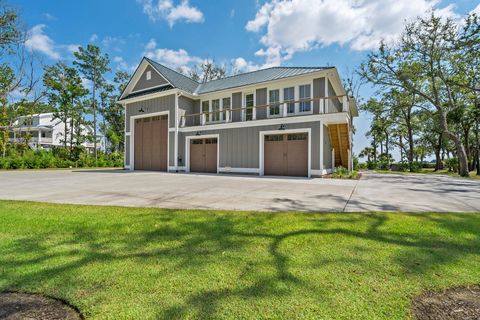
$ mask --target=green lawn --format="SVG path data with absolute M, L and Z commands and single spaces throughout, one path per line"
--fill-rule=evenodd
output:
M 294 319 L 404 319 L 409 317 L 410 298 L 426 289 L 440 289 L 452 286 L 478 284 L 480 280 L 480 215 L 461 213 L 442 214 L 368 213 L 270 213 L 248 212 L 180 211 L 171 210 L 63 205 L 5 201 L 0 201 L 0 291 L 12 290 L 42 293 L 65 299 L 80 309 L 87 319 L 164 319 L 186 318 L 269 319 L 273 318 Z
M 460 178 L 464 178 L 454 172 L 449 172 L 448 170 L 444 170 L 434 171 L 434 169 L 426 168 L 424 168 L 420 170 L 422 171 L 417 172 L 401 171 L 379 170 L 372 170 L 378 173 L 395 174 L 402 174 L 406 175 L 411 174 L 432 174 L 445 175 Z M 476 175 L 476 171 L 471 171 L 468 179 L 480 180 L 480 175 Z

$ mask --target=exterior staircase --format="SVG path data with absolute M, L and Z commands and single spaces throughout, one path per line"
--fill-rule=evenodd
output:
M 341 166 L 345 168 L 349 168 L 349 153 L 351 146 L 348 127 L 348 124 L 344 123 L 345 124 L 332 124 L 328 125 L 328 128 L 331 145 L 334 150 L 335 158 L 335 167 Z

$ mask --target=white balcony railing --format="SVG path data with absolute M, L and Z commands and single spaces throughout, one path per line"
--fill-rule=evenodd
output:
M 265 114 L 268 113 L 269 107 L 274 106 L 280 106 L 280 114 L 275 117 L 289 117 L 293 115 L 301 116 L 301 114 L 288 114 L 288 105 L 293 104 L 297 105 L 302 102 L 310 102 L 310 107 L 313 112 L 315 102 L 319 106 L 315 108 L 317 113 L 349 112 L 349 98 L 345 95 L 342 96 L 334 96 L 318 98 L 298 100 L 257 106 L 252 107 L 232 108 L 217 111 L 196 113 L 197 114 L 182 114 L 179 120 L 179 127 L 194 126 L 202 126 L 214 123 L 223 123 L 234 122 L 253 121 L 259 119 L 258 115 L 260 110 L 265 109 Z M 335 107 L 333 112 L 330 112 L 330 106 L 333 105 L 333 100 L 339 102 L 339 107 Z M 219 121 L 209 122 L 210 118 L 216 118 L 221 120 Z M 269 117 L 265 116 L 260 119 L 266 119 Z M 219 114 L 221 115 L 219 117 L 215 116 Z M 310 113 L 302 113 L 305 114 L 312 114 Z

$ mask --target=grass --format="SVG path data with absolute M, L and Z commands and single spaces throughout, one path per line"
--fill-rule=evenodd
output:
M 428 168 L 424 168 L 420 170 L 422 171 L 416 172 L 402 171 L 380 170 L 373 170 L 378 173 L 397 174 L 402 174 L 406 175 L 411 174 L 432 174 L 447 175 L 452 177 L 463 178 L 464 178 L 457 174 L 459 173 L 451 172 L 447 171 L 449 170 L 444 170 L 434 171 L 434 169 Z M 470 175 L 467 179 L 480 180 L 480 175 L 477 175 L 476 171 L 472 171 L 471 170 Z
M 42 293 L 64 299 L 79 308 L 86 318 L 105 319 L 272 319 L 404 319 L 410 317 L 410 298 L 427 289 L 443 289 L 453 286 L 478 284 L 480 279 L 480 215 L 461 213 L 278 213 L 164 210 L 158 209 L 67 205 L 6 201 L 0 201 L 0 291 L 21 291 Z

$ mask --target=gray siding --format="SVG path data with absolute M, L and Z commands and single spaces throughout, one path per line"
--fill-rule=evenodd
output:
M 325 97 L 325 78 L 318 78 L 313 80 L 313 98 L 318 98 Z M 319 106 L 320 105 L 319 101 L 314 101 L 313 104 L 313 113 L 316 114 L 320 113 Z
M 268 125 L 266 126 L 260 126 L 215 130 L 202 131 L 201 135 L 212 134 L 219 134 L 219 167 L 245 168 L 259 168 L 259 132 L 263 131 L 278 130 L 279 125 Z M 287 129 L 311 128 L 311 141 L 312 145 L 311 150 L 311 164 L 313 170 L 318 170 L 320 163 L 320 122 L 308 122 L 304 123 L 287 124 Z M 185 137 L 190 136 L 194 136 L 196 132 L 189 132 L 187 133 L 179 133 L 179 156 L 182 160 L 184 166 L 185 164 L 185 146 Z
M 174 166 L 174 161 L 175 155 L 174 151 L 175 145 L 175 134 L 173 131 L 168 133 L 169 137 L 168 144 L 169 142 L 169 147 L 168 145 L 169 151 L 169 158 L 168 165 L 170 166 Z
M 137 115 L 147 115 L 151 113 L 159 112 L 168 110 L 170 118 L 169 121 L 169 127 L 174 127 L 175 123 L 174 117 L 175 113 L 175 94 L 166 96 L 132 103 L 128 103 L 126 107 L 126 132 L 130 132 L 130 117 Z M 140 109 L 143 109 L 143 113 L 139 112 Z
M 232 109 L 235 109 L 242 108 L 242 92 L 232 93 Z M 241 111 L 235 111 L 233 112 L 232 113 L 232 118 L 234 122 L 237 121 L 241 121 Z
M 164 78 L 156 71 L 150 66 L 149 65 L 139 79 L 132 91 L 133 92 L 150 88 L 166 84 L 168 83 L 166 79 Z M 146 79 L 146 75 L 147 71 L 151 71 L 151 79 L 149 80 Z
M 328 128 L 327 126 L 323 125 L 323 165 L 323 169 L 331 169 L 332 167 L 332 149 L 330 141 L 329 133 Z
M 125 145 L 125 151 L 124 149 L 125 155 L 125 164 L 126 166 L 130 165 L 130 136 L 126 136 Z
M 268 104 L 267 103 L 267 88 L 263 88 L 261 89 L 257 89 L 256 92 L 256 106 L 260 106 Z M 256 111 L 256 119 L 266 119 L 267 117 L 267 108 L 263 107 L 264 108 L 257 108 Z
M 340 101 L 337 99 L 329 99 L 328 108 L 328 112 L 331 113 L 340 112 L 342 111 L 342 107 Z M 329 79 L 328 84 L 328 88 L 329 96 L 333 96 L 337 94 L 336 93 Z
M 179 108 L 184 110 L 186 111 L 186 115 L 196 114 L 200 112 L 200 100 L 193 100 L 184 96 L 180 96 L 179 99 Z M 200 117 L 198 115 L 194 116 L 186 117 L 186 126 L 189 126 L 200 125 Z

